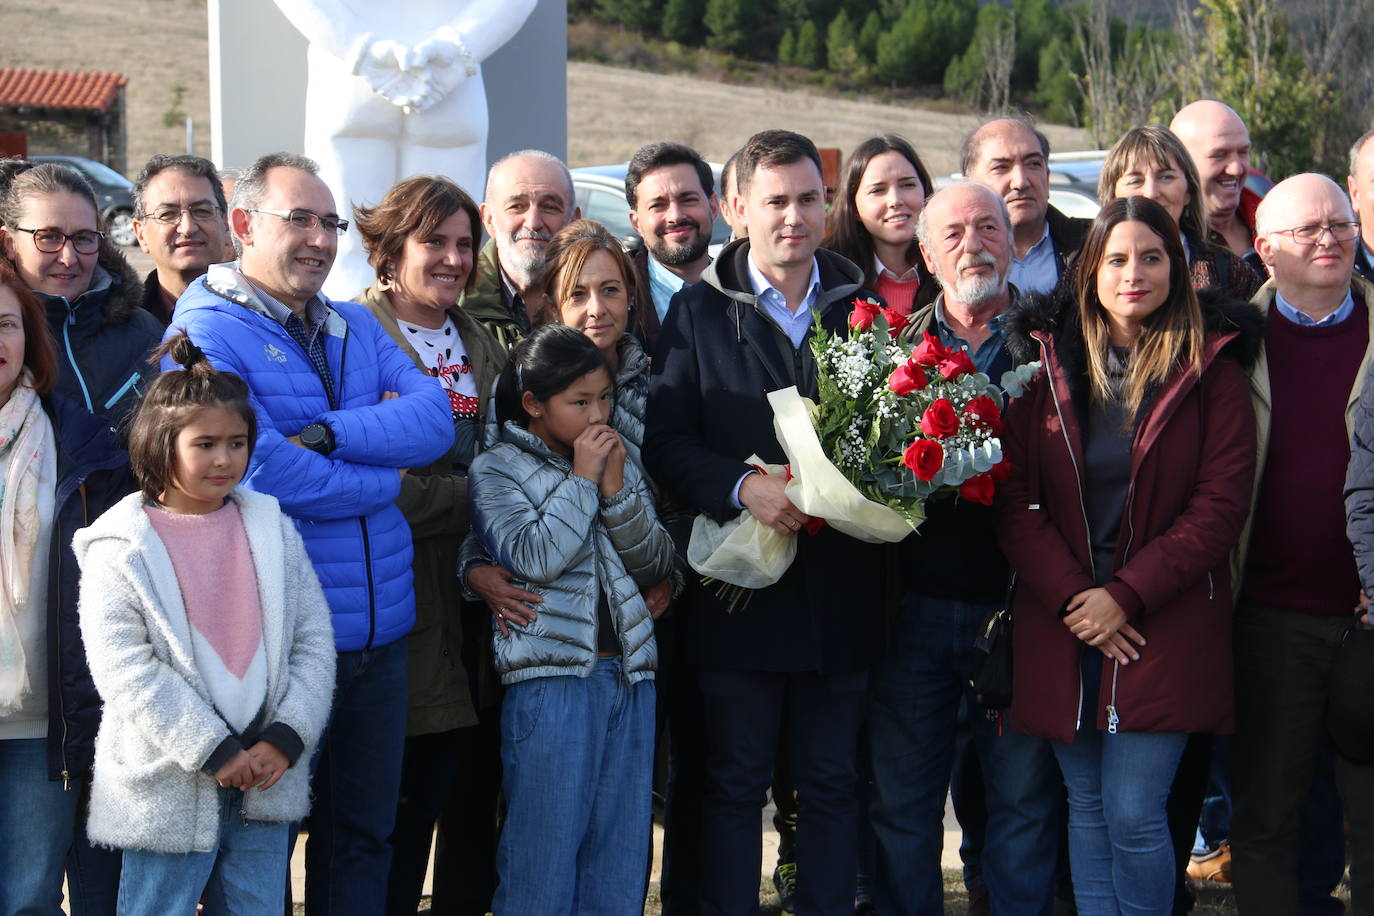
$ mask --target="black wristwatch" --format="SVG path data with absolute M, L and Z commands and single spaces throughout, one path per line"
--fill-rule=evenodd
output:
M 323 455 L 329 455 L 335 449 L 335 439 L 329 427 L 320 423 L 312 423 L 302 429 L 299 435 L 302 446 Z

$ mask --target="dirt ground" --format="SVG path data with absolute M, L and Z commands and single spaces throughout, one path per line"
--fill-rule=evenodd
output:
M 574 62 L 568 68 L 569 116 L 569 163 L 574 166 L 625 161 L 641 143 L 671 138 L 695 146 L 705 157 L 721 162 L 756 130 L 782 126 L 808 135 L 819 144 L 847 151 L 871 134 L 896 131 L 910 138 L 935 172 L 957 170 L 957 149 L 962 134 L 977 122 L 977 117 L 798 92 L 723 84 L 677 75 L 666 75 Z M 0 5 L 0 35 L 5 35 L 3 65 L 117 71 L 130 77 L 126 91 L 129 169 L 132 174 L 154 153 L 184 151 L 184 126 L 165 127 L 162 122 L 176 84 L 188 88 L 180 107 L 196 121 L 195 152 L 209 155 L 208 28 L 205 0 L 5 0 Z M 1056 150 L 1080 149 L 1087 143 L 1084 133 L 1073 128 L 1045 127 Z

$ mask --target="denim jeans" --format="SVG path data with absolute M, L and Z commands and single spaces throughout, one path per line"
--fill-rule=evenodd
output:
M 1079 916 L 1116 916 L 1120 914 L 1152 914 L 1166 916 L 1173 910 L 1176 866 L 1165 808 L 1177 766 L 1187 741 L 1187 733 L 1104 733 L 1096 730 L 1093 720 L 1085 719 L 1087 727 L 1080 730 L 1072 743 L 1051 742 L 1063 773 L 1069 801 L 1069 848 L 1077 909 Z
M 74 833 L 78 794 L 75 786 L 65 790 L 62 781 L 49 781 L 45 738 L 0 740 L 0 914 L 11 916 L 57 916 L 62 913 L 63 864 Z
M 313 796 L 306 847 L 306 910 L 311 916 L 353 914 L 372 916 L 385 912 L 391 853 L 390 839 L 398 806 L 408 704 L 407 642 L 403 639 L 376 649 L 338 653 L 336 690 L 331 719 L 317 756 L 312 784 Z
M 502 708 L 502 753 L 507 813 L 497 855 L 499 882 L 493 903 L 493 916 L 544 916 L 588 914 L 635 916 L 643 912 L 646 857 L 650 850 L 655 698 L 653 681 L 625 684 L 620 657 L 598 658 L 590 677 L 558 676 L 534 678 L 507 687 Z
M 193 914 L 202 899 L 204 916 L 223 914 L 259 914 L 273 916 L 282 912 L 288 868 L 288 824 L 252 821 L 243 816 L 243 790 L 220 788 L 219 834 L 215 850 L 181 854 L 125 849 L 118 896 L 118 916 L 163 916 L 167 914 Z
M 943 913 L 943 886 L 940 868 L 945 802 L 950 784 L 960 703 L 967 697 L 975 632 L 991 607 L 954 600 L 932 598 L 909 593 L 904 596 L 892 629 L 887 653 L 870 690 L 868 737 L 874 777 L 874 795 L 870 811 L 878 849 L 874 902 L 879 913 L 894 916 Z M 999 726 L 975 713 L 973 727 L 984 776 L 988 818 L 980 870 L 994 912 L 1034 915 L 1052 913 L 1054 881 L 1059 854 L 1060 777 L 1047 741 L 1013 733 L 1009 720 Z

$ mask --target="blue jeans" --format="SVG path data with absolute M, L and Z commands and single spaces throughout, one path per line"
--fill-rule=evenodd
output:
M 312 914 L 373 916 L 385 912 L 391 853 L 390 839 L 398 805 L 408 703 L 407 645 L 404 639 L 380 648 L 338 654 L 336 691 L 331 719 L 315 761 L 316 765 L 312 781 L 313 801 L 308 821 L 309 834 L 306 846 L 306 912 Z
M 906 593 L 898 610 L 886 655 L 870 691 L 868 738 L 874 777 L 874 795 L 870 811 L 878 848 L 874 903 L 883 916 L 943 913 L 943 886 L 940 868 L 945 800 L 950 784 L 960 703 L 968 696 L 974 636 L 990 606 Z M 1052 913 L 1054 880 L 1059 853 L 1060 777 L 1047 741 L 1013 733 L 1008 720 L 1000 729 L 981 714 L 975 714 L 973 728 L 984 776 L 988 817 L 981 867 L 993 911 L 1031 915 Z
M 282 912 L 288 869 L 288 824 L 247 820 L 243 815 L 243 790 L 220 788 L 219 833 L 215 850 L 181 854 L 125 849 L 118 896 L 118 916 L 163 916 L 167 914 L 195 914 L 198 901 L 204 900 L 203 916 L 222 914 L 258 914 L 276 916 Z
M 1094 720 L 1084 719 L 1088 726 L 1077 733 L 1072 743 L 1051 742 L 1068 790 L 1070 861 L 1079 916 L 1154 914 L 1166 916 L 1173 910 L 1176 867 L 1165 806 L 1177 767 L 1187 741 L 1186 733 L 1103 733 L 1096 730 Z
M 644 908 L 645 868 L 650 849 L 655 701 L 653 681 L 625 684 L 620 657 L 599 658 L 590 676 L 542 676 L 507 687 L 501 716 L 502 754 L 507 813 L 497 854 L 498 886 L 491 911 L 497 916 L 541 916 L 557 914 L 641 914 Z
M 62 913 L 62 886 L 64 861 L 73 836 L 79 794 L 75 786 L 64 790 L 62 781 L 49 781 L 45 738 L 0 740 L 0 913 L 10 916 L 58 916 Z

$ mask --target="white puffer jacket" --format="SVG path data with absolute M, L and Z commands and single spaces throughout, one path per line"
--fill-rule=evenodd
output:
M 88 827 L 90 838 L 98 844 L 170 853 L 213 850 L 219 831 L 219 786 L 201 768 L 232 731 L 215 709 L 194 659 L 190 626 L 171 559 L 146 514 L 143 494 L 134 492 L 74 536 L 74 551 L 81 568 L 79 619 L 92 675 L 105 706 L 96 744 Z M 245 791 L 243 816 L 258 821 L 291 822 L 303 818 L 309 810 L 309 761 L 327 721 L 334 688 L 335 652 L 329 609 L 299 533 L 272 496 L 237 488 L 231 495 L 238 505 L 256 567 L 267 669 L 266 722 L 287 724 L 302 739 L 305 749 L 272 789 Z

